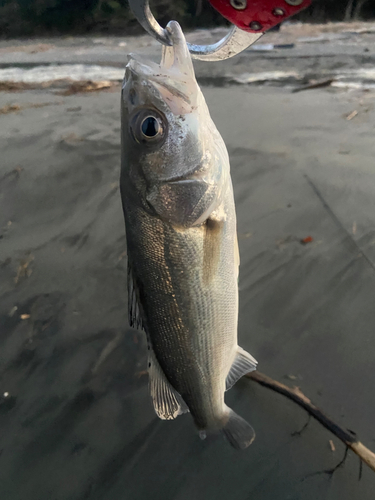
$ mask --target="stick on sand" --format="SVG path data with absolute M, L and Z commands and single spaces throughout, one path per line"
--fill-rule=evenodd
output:
M 360 442 L 354 432 L 344 429 L 334 422 L 331 418 L 326 415 L 309 400 L 297 387 L 291 388 L 257 371 L 254 371 L 245 375 L 248 378 L 258 383 L 263 386 L 275 391 L 285 396 L 296 403 L 303 408 L 321 424 L 343 442 L 347 448 L 349 448 L 365 463 L 375 472 L 375 454 Z

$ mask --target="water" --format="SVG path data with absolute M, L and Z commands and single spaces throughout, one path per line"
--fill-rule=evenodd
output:
M 0 81 L 5 82 L 40 83 L 64 79 L 69 79 L 75 81 L 89 80 L 96 81 L 110 80 L 111 81 L 122 81 L 124 74 L 124 69 L 107 66 L 80 64 L 63 64 L 61 65 L 42 65 L 31 68 L 19 67 L 9 67 L 0 69 Z

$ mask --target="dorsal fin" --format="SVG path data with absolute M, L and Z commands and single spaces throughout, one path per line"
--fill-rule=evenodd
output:
M 226 381 L 226 390 L 229 390 L 241 377 L 250 372 L 256 370 L 257 365 L 257 361 L 247 352 L 245 350 L 238 346 L 236 356 L 227 376 Z

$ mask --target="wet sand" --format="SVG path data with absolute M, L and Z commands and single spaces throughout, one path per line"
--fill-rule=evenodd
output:
M 373 499 L 375 474 L 364 466 L 362 480 L 358 482 L 359 462 L 353 454 L 332 477 L 321 472 L 337 465 L 344 453 L 343 444 L 312 420 L 301 436 L 292 435 L 307 423 L 306 413 L 284 398 L 243 379 L 226 396 L 228 404 L 252 424 L 258 437 L 246 452 L 234 452 L 222 438 L 201 442 L 188 414 L 170 422 L 159 421 L 153 411 L 147 388 L 145 335 L 127 327 L 126 266 L 125 239 L 118 182 L 120 157 L 119 94 L 115 91 L 64 97 L 42 90 L 19 93 L 0 93 L 0 109 L 15 102 L 22 109 L 0 116 L 0 395 L 0 498 L 10 500 L 82 500 L 86 499 L 223 500 L 317 500 Z M 297 385 L 317 404 L 341 424 L 357 431 L 364 444 L 375 450 L 373 375 L 375 371 L 375 297 L 374 92 L 318 89 L 293 95 L 289 88 L 237 87 L 203 89 L 214 119 L 225 140 L 230 154 L 237 209 L 241 260 L 239 332 L 240 344 L 259 360 L 259 370 L 290 385 Z M 299 240 L 311 236 L 312 242 L 303 246 Z M 348 121 L 347 116 L 357 109 L 358 114 Z

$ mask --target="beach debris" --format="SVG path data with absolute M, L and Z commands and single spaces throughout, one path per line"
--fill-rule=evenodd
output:
M 10 104 L 12 105 L 7 105 L 1 108 L 0 109 L 0 115 L 5 114 L 3 115 L 8 114 L 20 111 L 21 110 L 21 106 L 17 104 Z
M 251 232 L 248 232 L 244 233 L 238 233 L 239 240 L 240 239 L 244 239 L 249 238 L 254 234 Z
M 69 134 L 61 137 L 60 142 L 60 143 L 64 143 L 70 145 L 79 143 L 83 141 L 84 139 L 84 138 L 72 132 L 72 133 Z
M 51 44 L 47 44 L 39 43 L 40 44 L 23 45 L 13 46 L 2 48 L 0 50 L 0 54 L 2 53 L 17 52 L 23 52 L 33 54 L 43 52 L 45 52 L 55 47 Z
M 356 110 L 354 110 L 354 111 L 350 113 L 350 114 L 346 116 L 346 120 L 349 121 L 351 120 L 358 115 L 358 111 Z
M 374 34 L 375 32 L 375 27 L 370 25 L 368 28 L 367 26 L 365 27 L 356 29 L 352 29 L 345 31 L 341 32 L 344 34 L 348 34 L 350 35 L 354 34 L 356 35 L 361 34 L 359 35 L 368 34 Z
M 306 237 L 300 240 L 300 243 L 303 245 L 309 244 L 309 243 L 313 242 L 313 237 L 309 236 Z
M 319 34 L 316 36 L 307 36 L 298 38 L 297 41 L 299 43 L 322 43 L 348 39 L 350 38 L 350 34 L 347 32 L 342 32 L 340 33 L 323 33 Z
M 98 359 L 92 369 L 92 374 L 96 374 L 99 368 L 108 358 L 111 354 L 119 345 L 120 344 L 123 337 L 123 333 L 121 331 L 117 333 L 116 333 L 112 339 L 106 344 L 100 354 Z
M 52 105 L 57 103 L 50 102 L 46 102 L 48 103 L 33 103 L 22 105 L 17 104 L 13 104 L 7 105 L 1 108 L 0 109 L 0 115 L 3 114 L 8 114 L 18 112 L 25 109 L 36 108 L 40 108 Z M 21 167 L 18 167 L 14 170 L 16 170 Z
M 329 440 L 330 447 L 332 452 L 335 452 L 336 450 L 335 446 L 332 440 Z
M 281 71 L 277 70 L 275 71 L 269 71 L 253 73 L 246 73 L 237 76 L 227 75 L 227 79 L 228 83 L 247 84 L 270 82 L 279 81 L 277 82 L 293 83 L 301 79 L 301 75 L 295 71 Z
M 357 231 L 357 224 L 354 220 L 352 227 L 352 231 L 353 235 L 355 235 Z
M 127 251 L 125 251 L 121 253 L 118 259 L 119 263 L 125 256 L 126 258 L 127 252 Z
M 96 81 L 89 80 L 85 81 L 78 81 L 71 83 L 67 89 L 58 93 L 61 95 L 67 96 L 72 95 L 79 93 L 95 92 L 110 88 L 119 84 L 114 81 L 107 80 L 103 81 Z
M 307 90 L 316 89 L 330 86 L 335 80 L 334 78 L 327 78 L 329 79 L 317 80 L 312 80 L 307 84 L 296 88 L 292 90 L 292 93 L 295 93 Z
M 9 392 L 4 392 L 0 397 L 0 413 L 5 413 L 13 409 L 16 404 L 17 398 L 13 396 L 11 396 Z
M 29 87 L 34 85 L 34 88 L 43 88 L 56 87 L 65 88 L 75 82 L 97 82 L 110 81 L 121 82 L 123 78 L 123 69 L 118 67 L 110 66 L 104 66 L 100 64 L 38 64 L 31 67 L 21 67 L 13 66 L 4 68 L 0 68 L 0 82 L 11 84 L 13 83 L 24 84 Z
M 38 82 L 9 81 L 8 80 L 0 81 L 0 91 L 9 92 L 19 92 L 23 91 L 39 89 L 58 88 L 62 88 L 67 86 L 73 81 L 69 79 L 56 79 L 53 80 Z
M 257 51 L 271 51 L 277 49 L 291 49 L 295 47 L 295 43 L 275 44 L 270 43 L 268 44 L 257 44 L 253 45 L 246 50 Z
M 18 92 L 39 89 L 61 89 L 55 94 L 66 96 L 82 93 L 92 92 L 111 89 L 120 85 L 120 80 L 93 81 L 91 80 L 77 81 L 67 78 L 60 78 L 46 81 L 34 82 L 0 81 L 0 91 L 9 92 Z M 54 105 L 59 103 L 50 103 Z M 37 106 L 28 106 L 31 107 L 39 107 Z
M 22 90 L 33 90 L 41 86 L 34 83 L 19 82 L 15 82 L 9 81 L 11 82 L 4 81 L 6 82 L 0 82 L 0 91 L 3 92 L 19 92 Z
M 33 255 L 29 255 L 29 256 L 23 259 L 21 259 L 19 266 L 17 270 L 17 274 L 14 280 L 16 285 L 17 284 L 18 284 L 22 278 L 29 278 L 32 273 L 32 269 L 30 268 L 30 264 L 34 261 L 34 257 Z
M 0 81 L 0 91 L 11 92 L 17 92 L 25 90 L 31 90 L 36 88 L 36 85 L 31 83 L 20 82 L 8 81 Z
M 297 387 L 291 388 L 263 374 L 256 370 L 245 375 L 245 377 L 250 379 L 257 383 L 282 395 L 291 400 L 302 408 L 335 436 L 342 441 L 346 448 L 344 459 L 334 468 L 325 472 L 332 475 L 345 461 L 349 448 L 360 458 L 361 462 L 365 463 L 371 470 L 375 472 L 375 454 L 360 441 L 354 431 L 342 427 L 335 422 L 319 408 L 313 404 L 311 400 Z
M 26 320 L 30 318 L 32 316 L 29 314 L 21 314 L 20 317 L 22 320 Z
M 279 249 L 279 250 L 283 250 L 286 246 L 292 243 L 294 243 L 299 240 L 294 236 L 292 235 L 287 235 L 287 236 L 276 241 L 276 244 Z
M 15 306 L 13 307 L 12 307 L 8 314 L 9 317 L 13 317 L 16 312 L 19 309 L 17 308 L 19 307 Z

